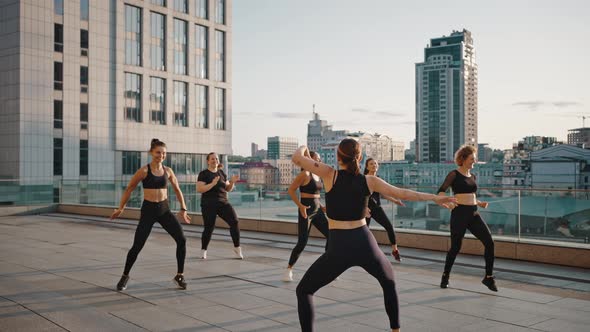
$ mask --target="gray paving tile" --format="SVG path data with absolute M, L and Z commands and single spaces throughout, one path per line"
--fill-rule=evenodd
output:
M 300 278 L 323 250 L 321 240 L 319 248 L 311 246 L 302 256 L 296 267 L 295 282 L 285 283 L 281 279 L 292 245 L 272 246 L 273 239 L 290 240 L 294 237 L 262 234 L 260 239 L 244 241 L 245 261 L 232 259 L 231 242 L 228 237 L 217 236 L 212 242 L 209 261 L 197 259 L 200 232 L 186 232 L 189 245 L 185 273 L 189 286 L 187 290 L 178 290 L 170 282 L 177 268 L 174 256 L 175 244 L 168 234 L 158 228 L 154 230 L 132 271 L 128 289 L 122 293 L 113 290 L 122 271 L 124 260 L 132 240 L 135 223 L 122 223 L 113 228 L 113 224 L 82 221 L 66 215 L 59 218 L 43 216 L 27 216 L 25 223 L 17 217 L 0 219 L 0 330 L 44 331 L 75 330 L 100 330 L 117 331 L 140 330 L 187 332 L 192 331 L 299 331 L 295 289 Z M 444 290 L 438 288 L 441 264 L 409 259 L 394 267 L 399 298 L 402 327 L 404 331 L 577 331 L 590 324 L 590 284 L 565 282 L 559 278 L 533 277 L 518 274 L 498 273 L 499 293 L 488 292 L 480 283 L 480 269 L 457 267 L 452 276 L 452 288 Z M 315 294 L 316 331 L 386 331 L 389 324 L 383 305 L 382 291 L 378 283 L 362 269 L 355 267 L 343 273 L 340 278 Z M 533 272 L 580 274 L 580 270 L 528 263 L 522 269 Z M 406 254 L 444 259 L 444 254 L 402 248 Z M 482 265 L 482 257 L 464 256 L 463 261 Z M 497 264 L 517 269 L 518 264 L 500 259 Z M 249 232 L 248 237 L 255 237 L 257 233 Z

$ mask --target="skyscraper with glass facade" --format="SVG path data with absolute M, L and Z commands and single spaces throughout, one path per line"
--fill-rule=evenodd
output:
M 477 147 L 478 141 L 478 106 L 477 65 L 475 61 L 475 52 L 471 32 L 465 30 L 461 31 L 453 31 L 450 36 L 430 39 L 430 44 L 424 49 L 424 62 L 416 63 L 416 161 L 430 163 L 453 161 L 454 152 L 463 144 L 468 144 Z
M 60 200 L 62 195 L 84 196 L 95 185 L 104 186 L 119 181 L 123 184 L 141 166 L 149 161 L 148 149 L 152 138 L 158 138 L 168 144 L 168 165 L 174 169 L 180 180 L 192 181 L 201 169 L 206 167 L 205 155 L 214 150 L 222 156 L 231 153 L 232 106 L 231 101 L 231 81 L 232 0 L 119 0 L 115 1 L 81 0 L 6 0 L 0 6 L 0 20 L 4 26 L 0 38 L 0 134 L 4 143 L 1 152 L 6 165 L 0 169 L 0 179 L 13 179 L 18 186 L 14 195 L 0 199 L 4 203 L 22 201 L 30 192 L 34 192 L 35 201 Z M 65 182 L 75 184 L 76 192 L 67 193 Z

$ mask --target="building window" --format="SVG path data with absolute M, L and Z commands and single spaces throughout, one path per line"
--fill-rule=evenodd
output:
M 56 175 L 62 175 L 63 173 L 63 139 L 61 138 L 54 138 L 53 142 L 53 146 L 54 150 L 53 151 L 53 174 Z
M 164 15 L 155 12 L 151 12 L 151 17 L 150 21 L 151 27 L 151 64 L 153 69 L 165 71 L 166 69 L 166 55 L 165 57 L 166 51 L 166 19 Z
M 86 103 L 81 103 L 80 106 L 80 119 L 81 127 L 79 128 L 87 130 L 88 128 L 88 104 Z
M 88 140 L 80 140 L 80 168 L 79 166 L 80 175 L 88 175 Z
M 157 5 L 161 6 L 166 7 L 166 0 L 151 0 L 151 3 Z
M 195 71 L 195 76 L 198 78 L 207 78 L 208 72 L 207 68 L 208 64 L 207 54 L 208 54 L 207 46 L 208 42 L 208 28 L 204 26 L 199 25 L 195 25 L 196 30 L 195 43 L 195 52 L 196 56 Z
M 215 58 L 216 64 L 216 79 L 219 81 L 225 81 L 225 33 L 222 31 L 216 30 L 216 54 Z
M 225 130 L 225 90 L 220 88 L 215 88 L 215 129 L 221 130 Z
M 63 90 L 63 64 L 60 62 L 54 62 L 54 90 Z
M 174 73 L 186 75 L 187 73 L 187 22 L 179 19 L 174 19 Z
M 130 5 L 125 5 L 125 64 L 141 66 L 141 42 L 142 18 L 141 9 Z
M 80 69 L 80 78 L 81 92 L 86 93 L 88 92 L 88 67 L 86 66 L 81 66 Z
M 215 22 L 219 24 L 225 24 L 225 0 L 216 0 L 216 3 Z
M 155 77 L 151 77 L 150 82 L 150 87 L 151 91 L 150 96 L 150 122 L 157 124 L 165 124 L 166 122 L 165 104 L 166 98 L 165 92 L 166 90 L 166 80 L 161 78 Z
M 89 37 L 88 30 L 87 30 L 81 29 L 83 30 L 80 30 L 81 51 L 81 55 L 84 56 L 88 56 L 89 41 Z
M 122 151 L 122 175 L 133 175 L 140 167 L 141 160 L 141 156 L 140 152 L 130 151 Z
M 57 15 L 63 15 L 64 11 L 64 5 L 63 0 L 54 0 L 54 13 Z
M 174 0 L 174 10 L 184 13 L 188 13 L 188 5 L 187 0 Z
M 89 0 L 80 0 L 80 14 L 81 20 L 86 21 L 90 20 L 89 19 Z
M 54 100 L 54 123 L 53 128 L 59 129 L 63 128 L 63 101 L 59 100 Z
M 208 128 L 208 86 L 200 85 L 196 85 L 196 93 L 195 97 L 196 101 L 196 126 L 199 128 Z
M 187 83 L 184 82 L 174 81 L 174 125 L 180 126 L 184 126 L 184 127 L 188 126 L 187 111 Z
M 141 97 L 141 75 L 130 73 L 125 73 L 125 120 L 131 120 L 137 122 L 142 122 Z
M 57 52 L 63 53 L 63 25 L 61 24 L 54 24 L 54 51 Z
M 194 6 L 195 10 L 195 16 L 199 18 L 206 19 L 208 18 L 208 0 L 195 0 Z

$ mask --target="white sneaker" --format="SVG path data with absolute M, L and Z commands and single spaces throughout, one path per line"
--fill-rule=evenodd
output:
M 282 281 L 286 282 L 290 282 L 293 281 L 293 273 L 291 268 L 287 268 L 287 269 L 284 275 L 283 276 Z
M 243 259 L 244 259 L 244 256 L 243 256 L 241 247 L 235 247 L 234 246 L 233 251 L 236 256 L 236 258 Z
M 201 250 L 201 258 L 205 260 L 207 259 L 207 250 Z

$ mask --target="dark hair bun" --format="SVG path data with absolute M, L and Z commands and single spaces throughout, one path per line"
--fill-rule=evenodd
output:
M 151 145 L 155 144 L 155 143 L 159 142 L 159 139 L 155 138 L 154 137 L 151 141 Z

